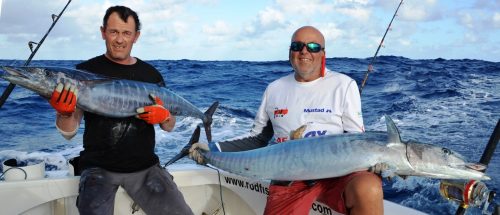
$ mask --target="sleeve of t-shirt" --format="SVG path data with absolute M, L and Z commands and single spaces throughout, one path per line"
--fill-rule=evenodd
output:
M 263 96 L 262 101 L 254 121 L 254 124 L 249 136 L 232 140 L 220 142 L 218 144 L 221 151 L 244 151 L 258 148 L 262 147 L 267 146 L 269 141 L 273 137 L 274 133 L 273 128 L 268 116 L 265 111 L 266 101 L 266 91 Z
M 345 132 L 353 133 L 360 132 L 364 132 L 364 127 L 362 113 L 361 105 L 361 101 L 358 87 L 355 81 L 353 79 L 349 84 L 345 95 L 343 108 L 344 110 L 342 116 L 343 127 Z
M 268 122 L 270 122 L 270 119 L 267 113 L 266 114 L 267 99 L 267 95 L 268 91 L 267 88 L 262 97 L 261 104 L 256 114 L 253 127 L 251 131 L 252 134 L 256 134 L 261 133 L 264 128 L 266 127 Z

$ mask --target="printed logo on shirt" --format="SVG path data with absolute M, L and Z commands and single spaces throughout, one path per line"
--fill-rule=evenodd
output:
M 276 137 L 276 142 L 279 143 L 280 143 L 284 142 L 288 140 L 288 137 L 278 137 L 277 139 Z
M 304 111 L 304 113 L 332 113 L 332 110 L 327 108 L 305 108 Z
M 283 117 L 287 114 L 288 114 L 288 109 L 284 108 L 286 109 L 281 109 L 275 108 L 274 113 L 274 118 Z
M 325 135 L 327 131 L 325 130 L 321 131 L 311 131 L 307 132 L 304 136 L 304 138 L 313 137 L 319 136 L 323 136 Z

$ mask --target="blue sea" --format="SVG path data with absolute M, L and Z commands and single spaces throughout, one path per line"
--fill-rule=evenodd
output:
M 384 115 L 390 115 L 400 129 L 403 140 L 411 139 L 447 147 L 465 156 L 471 162 L 478 162 L 494 128 L 500 117 L 500 63 L 466 59 L 458 60 L 435 59 L 425 60 L 417 60 L 393 56 L 383 56 L 378 58 L 361 96 L 366 130 L 385 131 Z M 268 83 L 292 72 L 288 61 L 251 62 L 242 61 L 153 60 L 149 62 L 161 71 L 169 88 L 185 98 L 204 111 L 216 100 L 221 104 L 214 116 L 213 131 L 213 139 L 217 141 L 244 135 L 250 130 L 264 90 Z M 0 109 L 0 161 L 13 158 L 23 161 L 42 159 L 47 163 L 46 170 L 49 178 L 67 174 L 67 160 L 77 155 L 82 148 L 82 127 L 76 137 L 69 141 L 65 140 L 56 129 L 54 122 L 55 112 L 43 98 L 18 86 Z M 454 214 L 458 204 L 447 201 L 439 195 L 439 180 L 411 177 L 405 180 L 397 178 L 391 181 L 384 181 L 384 195 L 388 200 L 432 214 Z M 199 120 L 192 118 L 178 118 L 175 130 L 171 133 L 161 132 L 158 127 L 156 151 L 163 163 L 176 154 L 188 141 Z M 326 67 L 350 76 L 360 83 L 364 77 L 370 58 L 363 59 L 353 58 L 329 58 Z M 496 150 L 487 171 L 493 180 L 485 182 L 490 189 L 498 191 L 500 187 L 500 151 Z M 81 61 L 41 61 L 32 61 L 31 65 L 72 67 Z M 0 60 L 0 65 L 22 65 L 25 61 L 17 60 Z M 0 80 L 0 92 L 4 91 L 8 84 L 5 80 Z M 467 214 L 481 214 L 481 209 L 469 209 Z M 187 158 L 177 161 L 181 163 L 194 163 Z M 497 196 L 492 204 L 498 205 L 500 201 Z

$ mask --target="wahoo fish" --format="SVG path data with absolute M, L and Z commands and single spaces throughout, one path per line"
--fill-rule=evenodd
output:
M 256 179 L 284 180 L 288 181 L 301 180 L 310 180 L 343 176 L 356 171 L 364 171 L 378 164 L 386 166 L 382 172 L 382 177 L 399 176 L 418 176 L 439 179 L 460 179 L 489 180 L 490 178 L 481 171 L 485 169 L 485 165 L 467 163 L 463 156 L 447 148 L 413 141 L 402 141 L 398 129 L 390 117 L 386 116 L 387 132 L 350 133 L 286 141 L 286 142 L 272 145 L 252 150 L 236 152 L 219 152 L 213 143 L 209 144 L 210 151 L 200 151 L 207 163 L 220 169 L 243 176 Z M 189 142 L 198 142 L 199 132 L 199 126 Z M 190 147 L 189 143 L 182 151 L 185 155 Z
M 188 101 L 165 87 L 150 83 L 120 79 L 111 78 L 91 73 L 85 71 L 59 67 L 19 67 L 3 66 L 2 68 L 6 73 L 0 75 L 0 77 L 10 82 L 21 86 L 37 93 L 44 98 L 49 99 L 58 83 L 70 83 L 75 85 L 78 90 L 77 107 L 89 112 L 109 117 L 115 117 L 117 118 L 135 116 L 137 113 L 135 109 L 154 104 L 148 95 L 152 94 L 157 96 L 164 102 L 164 106 L 173 114 L 177 116 L 188 116 L 202 119 L 208 141 L 211 141 L 211 131 L 212 117 L 219 103 L 215 101 L 208 110 L 204 113 Z

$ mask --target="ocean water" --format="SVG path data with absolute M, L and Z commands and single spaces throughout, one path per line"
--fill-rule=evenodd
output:
M 392 56 L 383 56 L 378 58 L 362 94 L 363 112 L 366 130 L 385 131 L 384 115 L 392 116 L 400 130 L 403 140 L 411 139 L 447 147 L 465 156 L 471 162 L 478 162 L 494 128 L 500 117 L 500 62 L 491 62 L 465 59 L 461 60 L 434 59 L 430 60 L 418 60 Z M 149 62 L 162 72 L 168 87 L 204 111 L 215 101 L 220 101 L 220 106 L 214 116 L 213 137 L 215 141 L 231 138 L 247 134 L 250 129 L 263 92 L 268 83 L 293 71 L 287 61 L 254 62 L 234 61 L 154 60 Z M 82 147 L 82 127 L 76 137 L 68 142 L 59 134 L 54 125 L 54 111 L 43 98 L 21 87 L 17 87 L 0 110 L 0 161 L 15 158 L 22 161 L 43 160 L 47 163 L 46 170 L 49 178 L 67 174 L 67 159 L 77 156 Z M 405 180 L 397 178 L 391 181 L 384 180 L 384 194 L 386 199 L 413 208 L 432 214 L 454 214 L 457 205 L 442 198 L 439 193 L 439 180 L 411 177 Z M 188 141 L 199 120 L 192 118 L 178 118 L 175 130 L 171 133 L 157 132 L 157 144 L 156 151 L 163 163 L 176 154 Z M 326 67 L 350 76 L 361 83 L 370 59 L 342 58 L 329 58 Z M 492 190 L 498 191 L 500 187 L 500 153 L 497 149 L 486 172 L 493 180 L 484 182 Z M 81 61 L 33 61 L 31 65 L 72 67 Z M 22 65 L 25 61 L 17 60 L 0 60 L 0 65 Z M 0 80 L 0 92 L 4 91 L 8 84 L 5 80 Z M 468 209 L 467 214 L 481 214 L 481 209 Z M 187 158 L 177 161 L 181 163 L 194 163 Z M 497 205 L 500 201 L 497 196 L 492 204 Z

